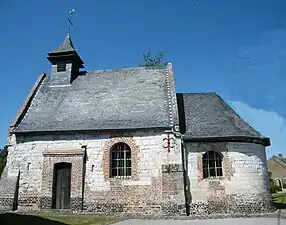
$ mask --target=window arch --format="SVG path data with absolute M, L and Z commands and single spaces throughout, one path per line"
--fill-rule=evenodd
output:
M 222 165 L 223 156 L 219 153 L 214 151 L 209 151 L 205 153 L 204 152 L 202 160 L 203 162 L 203 178 L 216 177 L 218 177 L 223 176 Z
M 110 173 L 110 177 L 116 177 L 120 178 L 129 177 L 131 176 L 131 148 L 125 143 L 121 142 L 116 144 L 111 148 L 110 161 L 111 161 L 110 166 L 111 164 Z

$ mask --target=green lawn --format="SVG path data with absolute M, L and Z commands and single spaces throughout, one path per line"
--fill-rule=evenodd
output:
M 22 215 L 11 213 L 6 213 L 4 214 L 0 214 L 0 224 L 3 225 L 58 225 L 97 225 L 110 224 L 114 223 L 118 221 L 116 218 L 108 217 L 104 217 L 88 215 L 74 216 L 75 215 L 65 216 L 57 216 L 59 215 L 51 216 L 42 216 L 26 215 Z
M 278 209 L 286 209 L 286 194 L 285 192 L 283 193 L 276 193 L 272 194 L 273 201 L 275 205 Z

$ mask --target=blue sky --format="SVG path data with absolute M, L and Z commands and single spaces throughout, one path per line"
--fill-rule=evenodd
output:
M 142 53 L 150 50 L 154 53 L 161 51 L 168 51 L 167 60 L 172 62 L 176 78 L 177 92 L 218 92 L 243 118 L 264 135 L 271 137 L 272 145 L 267 151 L 268 156 L 281 152 L 286 153 L 285 147 L 286 141 L 286 88 L 286 0 L 187 0 L 183 1 L 165 0 L 88 0 L 84 1 L 68 0 L 30 1 L 10 0 L 0 0 L 0 7 L 1 79 L 0 86 L 2 93 L 0 97 L 1 112 L 0 123 L 0 146 L 6 145 L 7 130 L 9 125 L 40 73 L 44 72 L 50 73 L 50 66 L 46 58 L 46 53 L 59 46 L 67 34 L 68 28 L 67 18 L 69 9 L 76 8 L 76 13 L 73 17 L 72 39 L 78 51 L 84 60 L 87 70 L 128 67 L 138 66 L 142 58 Z

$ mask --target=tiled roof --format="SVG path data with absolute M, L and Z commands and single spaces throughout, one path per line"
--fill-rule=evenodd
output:
M 54 87 L 50 86 L 50 78 L 48 75 L 42 83 L 36 93 L 20 123 L 13 130 L 19 132 L 54 131 L 83 130 L 131 129 L 142 128 L 163 128 L 171 126 L 170 109 L 171 100 L 169 92 L 170 86 L 166 72 L 166 68 L 161 69 L 137 67 L 117 70 L 109 70 L 91 71 L 84 75 L 78 76 L 72 84 L 67 86 Z
M 257 138 L 264 139 L 264 137 L 241 118 L 219 95 L 215 93 L 185 93 L 181 94 L 177 94 L 179 112 L 180 124 L 181 131 L 183 132 L 185 138 L 204 138 L 227 137 L 247 137 L 251 138 L 253 137 Z
M 68 34 L 65 39 L 64 41 L 58 48 L 51 52 L 49 53 L 55 53 L 66 52 L 75 51 L 75 49 L 69 34 Z

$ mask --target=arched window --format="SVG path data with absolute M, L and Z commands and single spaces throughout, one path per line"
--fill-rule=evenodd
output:
M 223 175 L 222 170 L 222 160 L 223 158 L 221 154 L 217 152 L 213 151 L 209 151 L 204 154 L 202 159 L 203 161 L 203 178 L 216 177 L 222 176 Z
M 127 144 L 123 143 L 118 143 L 114 145 L 111 150 L 111 170 L 110 177 L 117 177 L 122 178 L 131 176 L 131 150 L 129 146 Z

